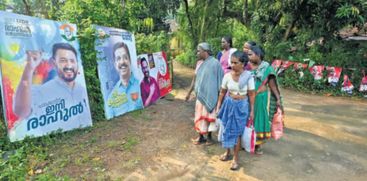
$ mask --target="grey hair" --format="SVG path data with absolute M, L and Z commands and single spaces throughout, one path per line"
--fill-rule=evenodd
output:
M 200 43 L 198 44 L 198 48 L 200 48 L 207 52 L 208 52 L 209 55 L 212 55 L 212 51 L 210 46 L 209 43 L 205 42 Z

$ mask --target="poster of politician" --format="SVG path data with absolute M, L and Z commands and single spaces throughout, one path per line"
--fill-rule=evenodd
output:
M 44 135 L 54 131 L 65 131 L 90 126 L 92 125 L 92 121 L 83 70 L 78 41 L 76 37 L 77 29 L 76 25 L 31 17 L 0 11 L 0 36 L 1 88 L 3 99 L 3 107 L 8 131 L 8 135 L 11 141 L 20 140 L 27 136 L 35 137 Z
M 125 113 L 143 108 L 143 104 L 140 89 L 140 82 L 143 77 L 143 73 L 137 68 L 137 58 L 134 35 L 126 30 L 106 27 L 99 26 L 95 26 L 97 33 L 97 38 L 95 44 L 95 48 L 97 52 L 98 69 L 98 73 L 101 87 L 101 91 L 103 95 L 104 103 L 105 117 L 108 119 L 121 115 Z
M 158 100 L 159 98 L 164 96 L 169 93 L 172 89 L 170 78 L 169 70 L 167 62 L 166 55 L 164 52 L 157 52 L 152 54 L 143 54 L 138 56 L 138 66 L 143 74 L 143 78 L 140 83 L 141 95 L 143 103 L 145 107 L 150 105 Z

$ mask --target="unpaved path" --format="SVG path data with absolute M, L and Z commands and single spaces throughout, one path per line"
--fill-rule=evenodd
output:
M 65 144 L 57 145 L 50 149 L 51 158 L 48 164 L 48 171 L 53 174 L 65 176 L 78 180 L 223 180 L 366 180 L 367 173 L 367 100 L 352 100 L 348 98 L 325 97 L 316 95 L 304 94 L 288 90 L 282 90 L 285 99 L 286 125 L 285 135 L 280 141 L 269 141 L 264 148 L 264 155 L 258 156 L 240 151 L 240 171 L 229 171 L 230 162 L 220 162 L 218 155 L 224 151 L 219 144 L 211 146 L 197 146 L 192 144 L 190 139 L 197 135 L 193 129 L 194 101 L 186 102 L 183 101 L 194 71 L 175 63 L 174 68 L 175 72 L 174 89 L 171 95 L 161 100 L 157 104 L 142 111 L 134 112 L 107 122 L 96 123 L 93 129 L 69 137 Z

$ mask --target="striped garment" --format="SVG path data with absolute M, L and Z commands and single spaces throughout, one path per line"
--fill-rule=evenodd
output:
M 249 113 L 249 103 L 248 98 L 239 100 L 236 100 L 227 95 L 224 101 L 218 114 L 218 119 L 220 117 L 223 128 L 222 143 L 222 147 L 225 148 L 233 148 L 237 143 L 238 139 L 243 133 L 248 119 Z

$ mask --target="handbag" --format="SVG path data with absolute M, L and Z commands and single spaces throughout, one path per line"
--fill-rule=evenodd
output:
M 277 107 L 277 109 L 276 113 L 275 113 L 272 121 L 271 130 L 271 134 L 273 139 L 277 140 L 282 137 L 283 133 L 284 114 L 280 107 Z
M 214 122 L 210 122 L 208 128 L 208 132 L 214 132 L 218 131 L 219 127 L 219 124 L 218 126 L 217 120 Z
M 241 137 L 241 144 L 242 146 L 247 152 L 254 153 L 255 149 L 256 139 L 256 134 L 253 123 L 253 119 L 249 119 L 246 126 L 244 130 L 244 132 Z

